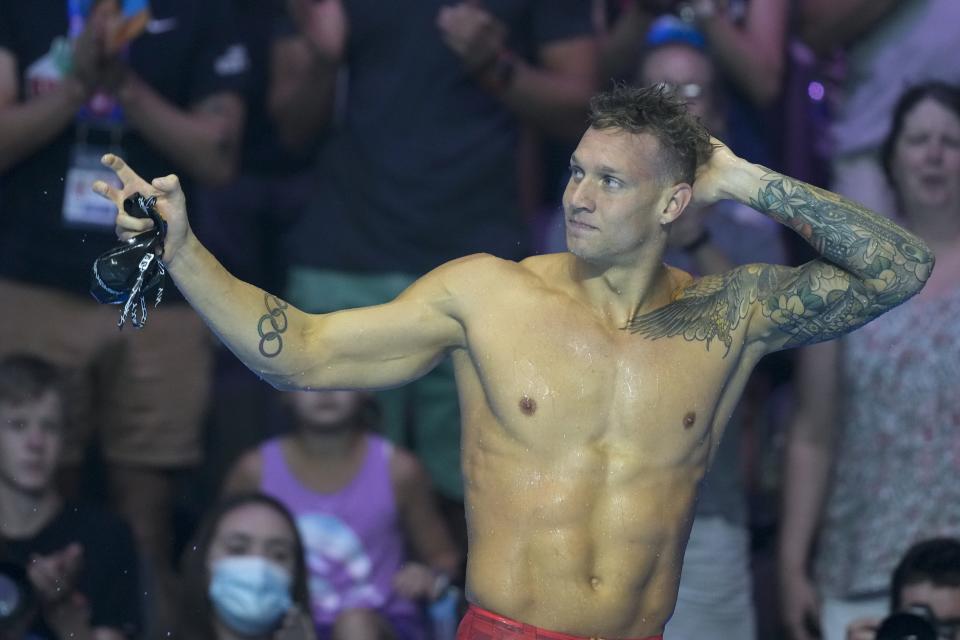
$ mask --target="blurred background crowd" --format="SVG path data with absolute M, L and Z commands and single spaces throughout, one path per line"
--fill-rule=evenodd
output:
M 195 233 L 229 271 L 309 312 L 388 302 L 424 272 L 450 259 L 480 251 L 511 259 L 564 249 L 560 196 L 591 95 L 614 82 L 666 84 L 718 138 L 748 160 L 840 193 L 900 222 L 927 241 L 938 255 L 933 278 L 917 298 L 842 340 L 766 358 L 754 374 L 703 487 L 685 559 L 677 608 L 666 639 L 888 638 L 890 614 L 907 610 L 929 620 L 941 639 L 960 639 L 960 80 L 960 2 L 953 0 L 212 0 L 0 0 L 0 638 L 250 638 L 451 639 L 461 610 L 466 547 L 457 398 L 449 361 L 409 386 L 374 394 L 344 391 L 282 393 L 267 386 L 220 345 L 170 284 L 143 330 L 117 330 L 117 307 L 98 305 L 88 294 L 92 260 L 115 244 L 112 206 L 89 191 L 93 180 L 110 178 L 98 158 L 116 152 L 147 179 L 176 172 L 184 184 Z M 701 276 L 751 262 L 799 264 L 813 257 L 793 233 L 745 206 L 723 201 L 706 209 L 692 207 L 673 225 L 667 262 Z

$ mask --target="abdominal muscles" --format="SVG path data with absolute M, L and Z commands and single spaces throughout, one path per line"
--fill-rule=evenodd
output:
M 674 607 L 682 557 L 689 530 L 696 490 L 703 473 L 703 466 L 645 469 L 606 453 L 580 450 L 548 461 L 527 455 L 511 461 L 474 459 L 467 465 L 470 538 L 468 588 L 473 602 L 494 612 L 548 629 L 586 636 L 654 635 L 660 632 Z

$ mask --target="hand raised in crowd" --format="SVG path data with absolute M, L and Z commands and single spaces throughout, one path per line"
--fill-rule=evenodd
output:
M 408 562 L 395 574 L 393 584 L 394 588 L 398 594 L 406 598 L 416 600 L 420 599 L 435 600 L 440 594 L 434 592 L 437 585 L 437 575 L 432 569 L 423 564 L 415 562 Z
M 107 153 L 102 159 L 102 163 L 113 171 L 121 181 L 122 187 L 118 189 L 98 179 L 93 185 L 93 191 L 114 203 L 118 210 L 115 230 L 119 239 L 126 240 L 153 227 L 153 221 L 147 218 L 138 218 L 131 216 L 124 211 L 123 200 L 137 192 L 145 196 L 157 196 L 156 210 L 167 223 L 167 232 L 164 244 L 163 260 L 168 264 L 172 261 L 176 253 L 189 237 L 190 229 L 187 219 L 185 197 L 176 174 L 157 178 L 148 183 L 137 174 L 118 156 Z
M 72 41 L 71 67 L 70 74 L 82 84 L 89 94 L 101 85 L 105 53 L 104 39 L 105 19 L 96 19 L 101 13 L 95 12 L 91 19 L 87 21 L 82 32 Z
M 811 580 L 801 572 L 795 572 L 790 575 L 781 578 L 781 614 L 790 640 L 814 640 L 819 637 L 814 631 L 820 621 L 820 609 L 819 598 Z
M 74 543 L 52 554 L 32 556 L 27 571 L 31 583 L 38 595 L 46 623 L 61 637 L 74 637 L 89 629 L 90 612 L 88 600 L 76 589 L 77 581 L 83 562 L 83 550 L 81 545 Z
M 847 628 L 846 640 L 875 640 L 879 628 L 882 622 L 882 618 L 864 618 L 853 621 Z
M 123 46 L 136 32 L 138 25 L 133 25 L 114 3 L 102 2 L 95 5 L 85 23 L 83 30 L 73 42 L 71 72 L 90 91 L 100 88 L 113 91 L 122 77 L 121 71 L 125 67 L 119 54 Z
M 467 0 L 454 5 L 441 8 L 437 15 L 436 22 L 444 41 L 462 60 L 468 72 L 476 72 L 486 67 L 497 58 L 504 48 L 508 31 L 503 23 L 483 7 L 481 2 Z
M 349 24 L 342 0 L 288 0 L 288 11 L 298 29 L 307 40 L 316 54 L 330 62 L 338 63 L 343 57 L 349 30 Z
M 64 599 L 74 591 L 83 560 L 83 550 L 80 544 L 71 544 L 57 552 L 47 555 L 37 555 L 32 557 L 27 568 L 28 576 L 41 601 L 45 603 L 54 603 Z
M 316 635 L 314 625 L 310 614 L 299 609 L 299 607 L 293 606 L 286 614 L 280 627 L 273 635 L 272 640 L 316 640 Z

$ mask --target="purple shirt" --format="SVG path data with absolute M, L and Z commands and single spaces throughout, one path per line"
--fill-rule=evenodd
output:
M 416 604 L 397 595 L 392 588 L 393 578 L 405 561 L 403 532 L 396 504 L 389 468 L 392 445 L 378 435 L 367 435 L 366 452 L 360 471 L 336 493 L 319 493 L 304 486 L 293 474 L 287 465 L 278 439 L 269 440 L 260 447 L 264 465 L 260 490 L 282 501 L 295 517 L 305 547 L 310 594 L 314 620 L 319 626 L 332 624 L 340 612 L 353 608 L 375 609 L 391 620 L 419 616 Z

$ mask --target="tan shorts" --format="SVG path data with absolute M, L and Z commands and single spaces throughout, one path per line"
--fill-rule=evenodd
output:
M 33 353 L 49 360 L 68 372 L 68 428 L 63 462 L 79 463 L 91 437 L 98 436 L 104 457 L 111 462 L 156 467 L 180 467 L 197 463 L 202 455 L 201 428 L 209 396 L 213 338 L 197 314 L 184 303 L 163 303 L 157 308 L 151 308 L 145 328 L 139 331 L 127 324 L 121 332 L 117 327 L 119 306 L 98 304 L 92 298 L 0 278 L 0 356 L 13 352 Z

